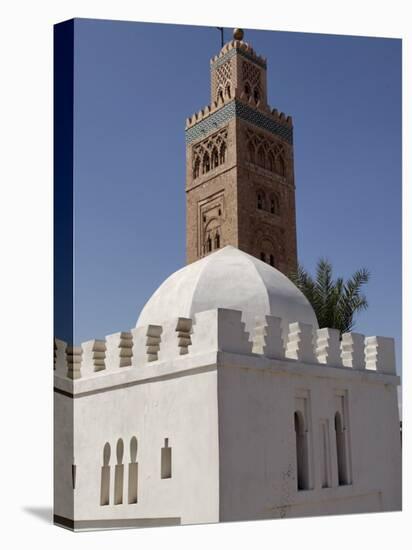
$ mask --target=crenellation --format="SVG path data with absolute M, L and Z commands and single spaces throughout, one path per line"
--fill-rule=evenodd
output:
M 191 327 L 192 323 L 191 319 L 180 317 L 170 320 L 162 325 L 162 331 L 161 342 L 158 351 L 158 360 L 163 361 L 189 353 L 189 347 L 191 344 Z
M 278 112 L 276 109 L 271 110 L 269 106 L 260 100 L 256 103 L 253 96 L 247 97 L 243 91 L 241 92 L 237 91 L 234 95 L 234 97 L 231 97 L 226 94 L 211 103 L 190 116 L 186 118 L 186 122 L 185 129 L 188 130 L 204 120 L 221 108 L 225 106 L 233 103 L 235 107 L 235 111 L 241 109 L 240 105 L 243 104 L 248 106 L 252 109 L 262 112 L 268 119 L 289 129 L 293 129 L 293 120 L 291 116 L 282 112 Z
M 237 310 L 232 310 L 220 308 L 216 310 L 217 312 L 218 347 L 219 350 L 233 353 L 239 353 L 248 354 L 252 353 L 253 343 L 249 339 L 249 334 L 245 329 L 245 324 L 242 320 L 242 312 Z
M 146 333 L 146 346 L 147 362 L 158 361 L 158 354 L 160 349 L 160 345 L 162 338 L 163 327 L 158 325 L 148 325 Z
M 323 328 L 317 330 L 316 339 L 316 347 L 315 354 L 319 363 L 326 364 L 332 366 L 343 366 L 342 362 L 340 346 L 340 333 L 338 329 Z
M 66 354 L 67 344 L 65 341 L 55 338 L 54 339 L 54 371 L 57 376 L 63 377 L 67 377 L 67 358 Z
M 282 320 L 277 317 L 267 315 L 263 318 L 257 318 L 255 328 L 253 340 L 253 353 L 260 354 L 272 359 L 284 359 L 285 353 L 282 336 Z
M 351 332 L 342 334 L 341 345 L 341 350 L 342 362 L 345 367 L 352 368 L 358 370 L 365 370 L 365 336 L 362 334 Z
M 82 356 L 83 352 L 81 346 L 67 346 L 66 350 L 67 362 L 67 377 L 73 379 L 80 379 L 81 375 Z
M 79 346 L 67 346 L 66 342 L 58 339 L 54 340 L 54 372 L 57 377 L 76 379 L 94 377 L 106 372 L 121 372 L 124 367 L 140 367 L 156 361 L 165 361 L 189 354 L 197 354 L 212 351 L 222 351 L 239 354 L 255 354 L 278 360 L 286 359 L 316 365 L 320 363 L 326 366 L 350 368 L 356 370 L 367 370 L 390 375 L 396 374 L 394 343 L 392 338 L 372 336 L 365 339 L 364 335 L 356 333 L 344 333 L 340 339 L 339 330 L 327 328 L 318 329 L 315 334 L 312 325 L 298 322 L 290 323 L 285 349 L 282 337 L 282 319 L 271 315 L 257 317 L 252 339 L 245 327 L 241 311 L 220 308 L 197 313 L 194 319 L 182 317 L 177 318 L 162 325 L 150 325 L 135 328 L 128 332 L 120 332 L 106 336 L 105 340 L 91 340 L 83 343 Z
M 132 365 L 132 358 L 133 338 L 131 332 L 120 332 L 106 336 L 106 369 L 110 371 L 115 370 L 120 367 L 128 367 Z
M 253 342 L 249 340 L 249 334 L 245 329 L 245 324 L 242 320 L 242 311 L 219 308 L 202 312 L 195 315 L 195 321 L 193 325 L 192 344 L 192 354 L 210 351 L 222 351 L 234 353 L 252 354 Z
M 390 375 L 396 374 L 394 340 L 386 337 L 372 336 L 365 339 L 364 335 L 356 333 L 344 333 L 341 338 L 338 330 L 327 328 L 318 329 L 315 334 L 312 325 L 298 322 L 289 324 L 285 349 L 282 336 L 282 319 L 271 315 L 256 318 L 252 339 L 245 327 L 241 311 L 221 308 L 196 313 L 194 319 L 183 317 L 176 318 L 161 325 L 150 324 L 146 326 L 133 328 L 130 332 L 120 332 L 106 336 L 105 340 L 89 340 L 78 346 L 67 346 L 66 342 L 58 339 L 54 340 L 54 372 L 57 377 L 76 379 L 93 377 L 106 372 L 121 372 L 124 367 L 140 367 L 156 361 L 162 362 L 189 354 L 197 354 L 212 351 L 222 351 L 240 354 L 257 354 L 268 358 L 281 360 L 286 359 L 317 365 L 348 368 L 356 370 L 367 370 Z
M 178 340 L 179 354 L 184 355 L 189 353 L 189 348 L 192 344 L 191 338 L 192 328 L 192 319 L 186 318 L 180 317 L 182 318 L 178 318 L 177 324 L 175 329 L 177 333 Z
M 82 370 L 81 374 L 82 378 L 93 375 L 96 372 L 100 371 L 105 370 L 106 344 L 105 340 L 99 340 L 92 340 L 82 343 L 81 345 L 83 353 L 82 362 Z
M 313 326 L 306 323 L 297 322 L 289 324 L 289 331 L 287 339 L 286 353 L 285 354 L 286 358 L 308 363 L 316 363 L 316 359 L 313 344 Z
M 394 343 L 394 339 L 389 337 L 375 336 L 365 338 L 365 351 L 366 369 L 376 371 L 385 374 L 396 374 L 395 350 Z

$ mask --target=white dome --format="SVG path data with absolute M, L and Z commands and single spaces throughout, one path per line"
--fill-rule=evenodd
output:
M 272 315 L 281 318 L 284 330 L 290 322 L 302 322 L 312 324 L 316 329 L 318 325 L 314 311 L 307 299 L 288 278 L 276 269 L 248 254 L 232 246 L 226 247 L 178 270 L 165 280 L 146 303 L 135 326 L 144 326 L 150 324 L 161 325 L 165 322 L 180 317 L 194 318 L 195 313 L 218 308 L 234 309 L 242 311 L 242 318 L 248 331 L 252 330 L 257 316 Z

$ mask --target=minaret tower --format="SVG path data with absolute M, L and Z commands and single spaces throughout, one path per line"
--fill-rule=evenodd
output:
M 186 120 L 186 210 L 187 236 L 186 240 L 187 262 L 191 263 L 226 245 L 232 245 L 272 265 L 286 274 L 296 269 L 297 261 L 294 172 L 293 151 L 293 130 L 291 117 L 270 108 L 267 101 L 266 59 L 256 54 L 249 44 L 243 41 L 243 30 L 235 29 L 232 40 L 223 46 L 219 54 L 211 60 L 211 104 Z

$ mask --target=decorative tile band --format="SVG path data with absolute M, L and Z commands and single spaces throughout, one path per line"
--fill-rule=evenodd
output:
M 229 120 L 235 116 L 236 112 L 235 100 L 233 100 L 211 114 L 191 127 L 187 129 L 185 133 L 186 143 L 189 143 L 203 137 L 212 131 L 225 124 Z
M 266 69 L 267 67 L 266 63 L 253 56 L 239 48 L 232 48 L 226 53 L 221 57 L 217 58 L 219 59 L 210 65 L 213 70 L 217 68 L 233 57 L 236 53 L 261 67 L 261 68 Z
M 235 116 L 237 116 L 246 121 L 258 127 L 278 136 L 289 144 L 293 144 L 293 129 L 285 126 L 279 123 L 262 113 L 237 100 L 234 100 L 224 106 L 197 123 L 186 130 L 186 143 L 188 144 L 207 135 L 212 131 L 223 125 L 229 120 Z

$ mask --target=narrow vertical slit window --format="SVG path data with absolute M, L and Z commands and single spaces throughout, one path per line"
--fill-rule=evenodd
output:
M 329 433 L 329 421 L 322 421 L 320 427 L 321 449 L 321 480 L 322 488 L 327 488 L 331 486 L 330 477 L 330 456 Z
M 336 449 L 337 462 L 338 482 L 340 486 L 349 484 L 348 466 L 347 457 L 346 446 L 345 431 L 343 425 L 341 413 L 336 411 L 335 418 Z
M 104 446 L 103 453 L 103 465 L 101 468 L 101 477 L 100 500 L 100 505 L 109 505 L 110 499 L 110 460 L 111 450 L 110 445 L 107 441 Z
M 76 479 L 77 467 L 75 463 L 73 461 L 72 468 L 72 483 L 73 491 L 76 487 Z
M 161 450 L 161 479 L 167 479 L 172 477 L 172 450 L 169 446 L 169 439 L 165 438 L 164 442 L 164 446 Z
M 123 504 L 123 494 L 124 470 L 123 459 L 124 447 L 123 440 L 119 439 L 117 443 L 116 452 L 117 463 L 115 467 L 115 473 L 114 496 L 114 505 Z
M 307 433 L 305 427 L 304 419 L 302 413 L 299 411 L 295 411 L 294 416 L 294 421 L 296 441 L 296 456 L 297 478 L 297 490 L 305 490 L 309 489 L 309 472 L 308 449 Z

